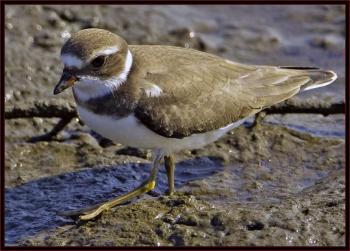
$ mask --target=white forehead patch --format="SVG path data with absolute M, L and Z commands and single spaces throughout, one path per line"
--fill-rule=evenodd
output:
M 95 57 L 103 55 L 107 56 L 115 53 L 119 51 L 119 48 L 116 46 L 112 46 L 114 47 L 107 47 L 101 50 L 96 52 L 94 56 Z
M 74 67 L 80 69 L 83 65 L 83 61 L 77 57 L 73 55 L 69 54 L 62 54 L 61 56 L 61 60 L 65 66 L 66 67 Z

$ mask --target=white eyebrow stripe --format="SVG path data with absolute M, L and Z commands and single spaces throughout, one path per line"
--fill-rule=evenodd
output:
M 73 55 L 69 54 L 62 54 L 61 56 L 61 60 L 65 66 L 66 67 L 75 67 L 79 69 L 81 69 L 83 65 L 83 61 L 77 57 Z
M 116 46 L 112 46 L 114 47 L 107 47 L 97 52 L 94 57 L 100 56 L 102 55 L 107 56 L 115 53 L 119 51 L 119 48 Z
M 124 69 L 120 75 L 111 78 L 106 80 L 102 80 L 97 77 L 88 76 L 79 76 L 80 80 L 73 86 L 73 90 L 74 90 L 79 99 L 85 101 L 91 98 L 100 97 L 117 90 L 126 80 L 127 82 L 127 78 L 132 66 L 133 60 L 132 53 L 128 50 Z

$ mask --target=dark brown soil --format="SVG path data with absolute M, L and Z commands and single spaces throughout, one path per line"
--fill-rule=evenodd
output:
M 31 137 L 40 135 L 51 129 L 58 119 L 18 119 L 5 121 L 5 245 L 47 246 L 99 246 L 162 245 L 289 246 L 293 245 L 312 246 L 345 245 L 345 115 L 291 115 L 266 116 L 264 122 L 253 128 L 248 128 L 249 122 L 233 131 L 218 141 L 202 149 L 184 151 L 177 154 L 176 193 L 172 196 L 162 196 L 168 186 L 164 169 L 159 175 L 155 192 L 104 213 L 98 219 L 78 225 L 71 219 L 59 216 L 56 212 L 80 208 L 117 196 L 137 186 L 147 175 L 150 169 L 150 152 L 143 149 L 131 149 L 119 144 L 102 146 L 89 129 L 74 121 L 54 141 L 33 143 L 27 142 Z M 155 6 L 24 6 L 6 5 L 5 13 L 5 105 L 9 107 L 20 102 L 55 99 L 52 92 L 62 69 L 59 59 L 60 48 L 69 33 L 88 27 L 98 27 L 108 29 L 121 35 L 131 44 L 167 44 L 192 47 L 244 63 L 283 65 L 314 66 L 335 70 L 339 79 L 332 85 L 302 94 L 298 97 L 334 100 L 343 100 L 345 91 L 345 7 L 333 5 L 271 6 Z M 72 99 L 72 94 L 66 92 L 58 98 Z

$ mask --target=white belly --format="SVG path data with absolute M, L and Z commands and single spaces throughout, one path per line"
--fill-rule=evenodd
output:
M 135 116 L 131 115 L 125 118 L 117 119 L 104 115 L 97 115 L 78 105 L 77 109 L 81 119 L 85 122 L 87 126 L 101 135 L 111 140 L 122 144 L 128 146 L 153 149 L 160 149 L 168 153 L 176 152 L 185 149 L 200 148 L 216 140 L 224 134 L 234 128 L 242 124 L 245 120 L 240 120 L 220 129 L 200 134 L 196 134 L 180 139 L 163 137 L 163 136 L 157 134 L 139 122 Z

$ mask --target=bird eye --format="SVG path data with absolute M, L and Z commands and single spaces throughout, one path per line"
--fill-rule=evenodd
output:
M 105 56 L 99 56 L 95 58 L 91 63 L 92 66 L 96 68 L 98 68 L 102 66 L 104 64 L 105 60 Z

